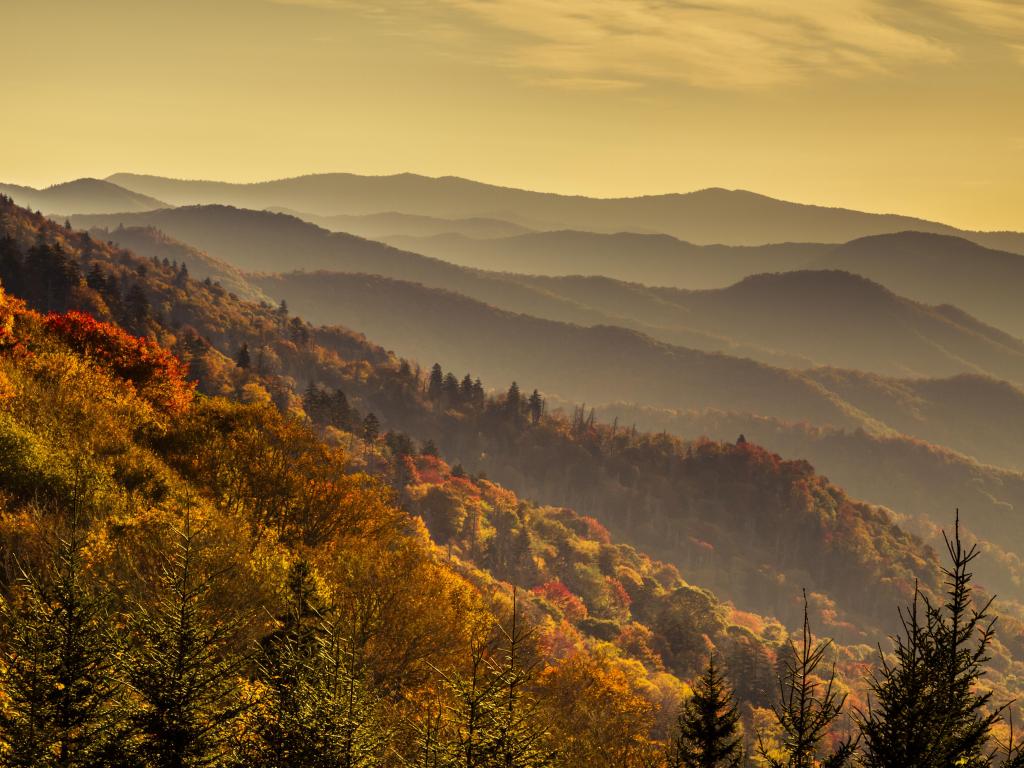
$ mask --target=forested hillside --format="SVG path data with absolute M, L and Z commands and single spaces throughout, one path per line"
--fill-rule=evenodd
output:
M 756 735 L 784 750 L 785 726 L 771 712 L 777 675 L 785 686 L 802 641 L 785 630 L 800 623 L 800 587 L 805 587 L 813 625 L 839 639 L 837 678 L 851 708 L 863 704 L 873 642 L 915 592 L 940 594 L 936 554 L 899 529 L 884 510 L 852 500 L 802 462 L 785 462 L 752 443 L 687 442 L 597 423 L 581 410 L 571 417 L 546 413 L 543 397 L 512 388 L 490 397 L 479 381 L 433 368 L 429 375 L 349 331 L 312 327 L 283 308 L 244 302 L 211 280 L 196 281 L 170 259 L 141 258 L 3 202 L 0 276 L 47 315 L 37 314 L 4 295 L 1 416 L 6 497 L 0 521 L 7 561 L 1 658 L 9 674 L 0 724 L 5 744 L 43 765 L 48 753 L 99 754 L 108 764 L 137 765 L 177 750 L 225 765 L 279 765 L 283 748 L 298 765 L 315 753 L 349 765 L 450 764 L 469 747 L 494 756 L 531 755 L 535 765 L 658 766 L 678 730 L 674 717 L 711 648 L 734 682 L 749 756 L 757 753 Z M 989 682 L 1000 701 L 1012 697 L 1024 641 L 1019 621 L 1005 613 Z M 64 612 L 45 608 L 51 594 L 83 607 L 72 640 L 91 661 L 65 673 L 66 648 L 45 641 L 67 625 Z M 69 680 L 55 698 L 37 693 L 52 680 Z M 60 718 L 61 706 L 84 712 L 72 726 Z M 820 748 L 840 747 L 841 725 Z M 528 503 L 507 487 L 557 507 Z M 25 665 L 29 648 L 44 662 Z
M 631 249 L 631 235 L 604 246 L 606 259 L 586 266 L 585 276 L 544 277 L 529 275 L 535 261 L 505 263 L 503 273 L 466 268 L 342 233 L 330 233 L 289 216 L 217 206 L 200 206 L 127 215 L 74 217 L 73 223 L 87 225 L 132 222 L 158 228 L 208 251 L 215 258 L 243 270 L 280 272 L 294 269 L 371 274 L 456 292 L 502 310 L 586 326 L 609 325 L 629 328 L 663 342 L 708 352 L 720 352 L 788 368 L 831 365 L 893 376 L 941 377 L 964 373 L 978 373 L 1017 382 L 1024 382 L 1024 343 L 950 306 L 934 307 L 912 302 L 854 274 L 836 271 L 800 271 L 771 276 L 757 273 L 723 289 L 697 291 L 643 286 L 642 256 Z M 737 281 L 753 273 L 793 269 L 796 265 L 771 254 L 786 248 L 771 246 L 746 259 L 746 270 L 736 272 Z M 335 305 L 325 298 L 319 307 L 303 296 L 303 314 L 327 322 L 356 323 L 348 317 L 330 315 Z M 137 226 L 93 233 L 138 250 Z M 718 266 L 730 259 L 727 252 L 761 250 L 687 246 L 703 253 L 701 260 Z M 304 277 L 291 276 L 279 284 L 282 297 L 294 302 Z M 603 277 L 611 261 L 636 274 L 629 283 Z M 557 244 L 542 248 L 536 256 L 549 263 L 557 263 Z M 229 289 L 239 292 L 237 275 L 232 277 Z M 811 257 L 805 247 L 801 262 Z M 820 257 L 824 249 L 811 250 Z

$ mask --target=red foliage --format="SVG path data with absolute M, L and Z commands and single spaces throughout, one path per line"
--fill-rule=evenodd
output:
M 63 314 L 51 313 L 44 318 L 44 327 L 60 338 L 75 351 L 92 359 L 132 384 L 141 395 L 157 406 L 169 411 L 176 412 L 187 408 L 193 397 L 195 385 L 186 380 L 186 366 L 171 353 L 148 339 L 133 336 L 110 324 L 97 321 L 88 314 L 73 311 Z
M 582 516 L 581 519 L 586 526 L 586 537 L 605 545 L 611 545 L 611 537 L 607 528 L 591 516 Z
M 428 455 L 422 455 L 416 458 L 416 464 L 417 474 L 421 483 L 428 483 L 434 485 L 440 485 L 444 483 L 446 477 L 450 472 L 449 468 L 442 460 L 437 457 Z
M 570 621 L 578 621 L 587 617 L 588 613 L 586 606 L 581 599 L 569 590 L 561 580 L 554 579 L 531 590 L 532 593 L 544 598 L 560 608 Z
M 632 599 L 621 582 L 614 577 L 608 576 L 606 579 L 610 593 L 618 608 L 623 611 L 628 610 L 632 602 Z

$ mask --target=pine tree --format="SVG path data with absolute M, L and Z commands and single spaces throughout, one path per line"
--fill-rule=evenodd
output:
M 977 607 L 972 602 L 970 565 L 979 553 L 976 545 L 965 550 L 960 539 L 958 515 L 953 538 L 944 537 L 952 566 L 943 568 L 947 594 L 943 605 L 936 606 L 916 591 L 912 604 L 900 612 L 903 633 L 894 638 L 894 663 L 882 656 L 879 670 L 870 680 L 873 701 L 867 713 L 859 717 L 864 740 L 864 763 L 867 768 L 928 768 L 953 765 L 984 766 L 993 764 L 986 747 L 991 729 L 1000 717 L 1000 708 L 992 707 L 991 692 L 978 689 L 994 633 L 995 619 L 988 616 L 992 599 Z
M 556 755 L 549 745 L 549 737 L 533 699 L 528 692 L 535 665 L 526 659 L 532 633 L 521 624 L 514 593 L 510 627 L 479 622 L 471 631 L 468 662 L 464 671 L 445 674 L 443 678 L 451 697 L 448 706 L 429 713 L 419 729 L 419 758 L 415 764 L 443 768 L 545 768 L 554 764 Z
M 461 400 L 464 404 L 469 403 L 473 400 L 474 388 L 473 381 L 469 373 L 466 373 L 459 386 L 459 391 Z
M 380 429 L 380 422 L 373 412 L 367 414 L 363 422 L 362 436 L 365 441 L 372 443 L 376 441 L 379 435 Z
M 248 719 L 236 744 L 234 762 L 247 768 L 281 768 L 292 765 L 307 768 L 359 768 L 377 765 L 392 735 L 379 718 L 379 704 L 366 682 L 365 668 L 357 648 L 338 622 L 329 621 L 327 608 L 318 593 L 309 564 L 301 560 L 290 569 L 288 583 L 290 605 L 281 627 L 264 642 L 264 652 L 258 664 L 265 693 L 253 716 Z
M 777 749 L 770 749 L 759 735 L 758 753 L 762 760 L 771 768 L 840 768 L 850 763 L 856 750 L 856 742 L 849 738 L 841 741 L 828 755 L 820 756 L 821 745 L 835 720 L 840 716 L 846 696 L 835 689 L 835 666 L 834 661 L 826 682 L 818 681 L 818 671 L 831 644 L 830 640 L 815 642 L 810 631 L 806 595 L 804 599 L 804 614 L 801 642 L 799 646 L 790 640 L 790 657 L 785 660 L 783 672 L 779 680 L 779 703 L 771 707 L 782 732 L 782 742 Z
M 444 378 L 443 371 L 439 363 L 435 363 L 431 369 L 428 385 L 427 394 L 433 400 L 439 400 L 443 390 Z
M 739 727 L 739 711 L 727 682 L 715 664 L 715 658 L 712 652 L 705 671 L 695 683 L 692 697 L 684 704 L 677 718 L 676 731 L 671 740 L 667 762 L 668 768 L 738 768 L 743 760 L 742 737 Z
M 528 645 L 534 640 L 532 630 L 520 620 L 515 588 L 513 588 L 511 624 L 508 629 L 500 625 L 499 665 L 496 670 L 500 680 L 499 708 L 495 715 L 496 737 L 492 752 L 493 764 L 498 768 L 542 768 L 553 765 L 556 754 L 548 745 L 549 735 L 544 727 L 535 702 L 528 692 L 528 686 L 532 680 L 536 664 L 527 660 Z
M 121 693 L 114 667 L 120 650 L 112 631 L 108 597 L 89 584 L 82 556 L 82 542 L 76 519 L 66 540 L 59 541 L 53 561 L 44 579 L 22 572 L 12 598 L 0 603 L 2 638 L 0 645 L 0 666 L 6 673 L 0 687 L 9 699 L 9 705 L 0 709 L 0 733 L 10 749 L 0 756 L 0 766 L 46 768 L 53 766 L 102 766 L 120 763 L 128 741 L 116 713 Z
M 229 728 L 243 708 L 236 688 L 245 659 L 230 650 L 245 619 L 219 616 L 214 611 L 211 598 L 224 582 L 225 572 L 205 573 L 201 557 L 205 544 L 204 531 L 192 529 L 191 513 L 186 512 L 172 549 L 154 585 L 156 594 L 152 605 L 137 604 L 130 621 L 135 643 L 125 675 L 141 701 L 131 719 L 142 740 L 140 750 L 148 765 L 158 768 L 178 768 L 223 765 Z
M 251 365 L 251 358 L 248 346 L 248 344 L 243 342 L 236 357 L 236 365 L 243 370 L 248 370 Z
M 537 389 L 534 389 L 528 400 L 528 408 L 532 424 L 536 425 L 540 420 L 543 413 L 544 405 L 543 397 L 539 393 Z

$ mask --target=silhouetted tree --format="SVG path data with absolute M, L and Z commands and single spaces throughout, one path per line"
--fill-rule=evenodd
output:
M 670 743 L 667 761 L 667 768 L 739 768 L 743 759 L 742 736 L 739 726 L 740 715 L 731 690 L 715 663 L 715 656 L 711 653 L 706 669 L 694 684 L 692 696 L 683 706 L 677 718 L 676 728 Z
M 984 766 L 993 764 L 986 747 L 991 729 L 1000 717 L 1000 708 L 991 706 L 992 693 L 977 687 L 989 659 L 988 650 L 994 635 L 995 618 L 989 616 L 992 598 L 979 606 L 972 604 L 970 564 L 979 554 L 976 544 L 966 550 L 960 540 L 958 515 L 952 540 L 944 535 L 951 566 L 944 567 L 946 594 L 944 605 L 936 606 L 916 590 L 912 604 L 900 612 L 903 633 L 894 638 L 894 662 L 881 655 L 879 670 L 869 680 L 873 698 L 868 712 L 859 718 L 864 740 L 864 764 L 869 768 L 894 768 L 898 766 Z
M 544 402 L 542 397 L 535 388 L 528 400 L 528 409 L 532 423 L 537 424 L 542 416 L 544 407 Z
M 248 370 L 251 365 L 251 358 L 247 342 L 243 342 L 236 357 L 236 364 L 240 369 Z
M 443 390 L 444 376 L 443 371 L 439 363 L 435 363 L 431 369 L 428 384 L 428 396 L 433 400 L 438 400 Z
M 829 768 L 841 768 L 851 762 L 856 749 L 856 742 L 849 738 L 841 741 L 827 755 L 820 755 L 821 746 L 835 720 L 840 716 L 846 696 L 835 688 L 835 662 L 823 683 L 818 670 L 832 644 L 830 640 L 815 642 L 810 631 L 805 594 L 804 601 L 804 615 L 801 642 L 798 647 L 791 639 L 789 650 L 779 682 L 779 703 L 771 707 L 782 732 L 782 741 L 777 750 L 770 749 L 759 735 L 759 756 L 770 768 L 815 768 L 820 765 Z

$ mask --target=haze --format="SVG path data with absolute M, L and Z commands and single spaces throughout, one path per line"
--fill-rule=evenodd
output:
M 974 229 L 1021 229 L 1024 194 L 1024 8 L 1015 0 L 854 0 L 846 2 L 719 0 L 701 5 L 625 0 L 603 2 L 396 0 L 373 7 L 345 0 L 222 0 L 218 2 L 16 2 L 3 2 L 7 66 L 1 75 L 10 111 L 3 125 L 3 180 L 36 186 L 127 170 L 179 177 L 249 181 L 331 169 L 373 174 L 413 171 L 430 175 L 454 174 L 506 185 L 603 197 L 685 190 L 714 186 L 750 189 L 784 199 L 916 215 Z

